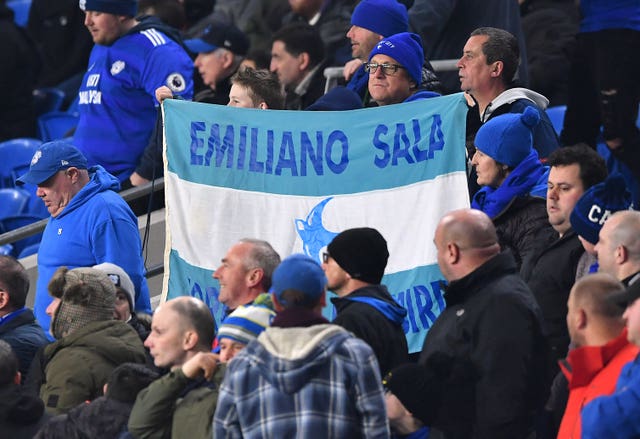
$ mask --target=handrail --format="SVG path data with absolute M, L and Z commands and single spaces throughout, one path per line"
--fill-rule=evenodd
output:
M 0 235 L 0 246 L 5 244 L 12 243 L 36 234 L 43 231 L 49 219 L 46 218 Z M 125 190 L 119 193 L 126 201 L 137 199 L 149 194 L 153 191 L 164 190 L 164 178 L 162 177 L 155 180 L 155 182 L 151 182 Z

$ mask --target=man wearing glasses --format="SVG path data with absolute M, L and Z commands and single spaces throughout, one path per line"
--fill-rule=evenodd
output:
M 424 59 L 424 54 L 420 38 L 417 34 L 403 32 L 381 40 L 374 48 L 369 56 L 369 62 L 364 64 L 364 69 L 369 73 L 368 90 L 373 100 L 380 106 L 402 103 L 439 96 L 437 93 L 418 89 L 422 75 L 422 66 Z

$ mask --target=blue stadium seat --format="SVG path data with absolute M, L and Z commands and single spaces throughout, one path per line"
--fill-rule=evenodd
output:
M 557 134 L 560 135 L 563 127 L 563 123 L 566 110 L 566 105 L 547 107 L 546 112 Z
M 5 230 L 8 232 L 41 220 L 38 216 L 24 214 L 22 215 L 17 215 L 5 218 L 0 221 Z M 25 248 L 40 242 L 42 237 L 42 233 L 38 233 L 38 234 L 28 237 L 13 243 L 12 256 L 17 258 Z
M 5 188 L 0 189 L 0 220 L 9 217 L 26 213 L 26 210 L 30 196 L 29 193 L 21 189 Z
M 76 114 L 67 112 L 56 111 L 43 114 L 38 119 L 38 125 L 39 135 L 43 142 L 47 142 L 68 137 L 70 133 L 77 125 L 80 117 Z
M 42 140 L 26 138 L 19 138 L 0 142 L 0 188 L 10 188 L 15 187 L 15 180 L 27 171 L 30 165 L 31 160 L 37 148 L 42 144 Z
M 33 93 L 34 109 L 36 117 L 46 113 L 60 110 L 64 101 L 65 94 L 62 90 L 52 87 L 40 88 L 34 90 Z
M 8 0 L 6 3 L 7 6 L 14 11 L 14 21 L 17 25 L 22 27 L 26 27 L 28 20 L 29 12 L 31 5 L 31 0 Z
M 13 246 L 10 244 L 7 244 L 0 246 L 0 255 L 12 255 Z
M 17 257 L 17 259 L 19 259 L 30 256 L 37 253 L 38 252 L 40 243 L 39 242 L 30 245 L 26 247 L 21 250 Z

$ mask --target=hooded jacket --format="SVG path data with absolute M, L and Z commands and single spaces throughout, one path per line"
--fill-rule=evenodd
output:
M 40 397 L 44 401 L 46 410 L 53 414 L 61 414 L 67 412 L 76 405 L 88 400 L 92 400 L 102 395 L 104 385 L 114 368 L 126 362 L 145 364 L 145 353 L 144 348 L 136 332 L 126 323 L 114 320 L 89 323 L 83 328 L 75 331 L 44 348 L 43 359 L 44 369 L 42 375 L 44 380 L 40 388 Z
M 100 165 L 89 169 L 90 181 L 74 196 L 66 207 L 55 217 L 51 217 L 44 231 L 38 254 L 38 277 L 34 307 L 35 318 L 46 331 L 50 326 L 50 319 L 45 311 L 51 300 L 47 288 L 48 283 L 56 269 L 61 266 L 66 266 L 70 269 L 83 266 L 92 266 L 105 262 L 110 262 L 123 268 L 131 278 L 136 291 L 136 302 L 134 306 L 136 311 L 151 313 L 149 294 L 141 254 L 141 243 L 137 223 L 137 219 L 125 201 L 116 192 L 120 187 L 117 179 L 108 173 Z
M 337 297 L 330 299 L 336 308 L 337 315 L 333 323 L 341 326 L 365 342 L 373 349 L 379 364 L 382 377 L 395 367 L 408 361 L 408 347 L 403 326 L 407 311 L 396 302 L 383 285 L 370 285 L 354 291 L 344 297 Z
M 0 434 L 3 438 L 20 439 L 32 439 L 35 434 L 44 423 L 48 417 L 44 412 L 44 406 L 41 400 L 35 395 L 30 394 L 20 385 L 11 383 L 0 388 Z
M 549 102 L 547 98 L 536 92 L 525 88 L 515 87 L 506 90 L 491 101 L 481 116 L 479 113 L 479 109 L 477 105 L 469 110 L 467 118 L 467 138 L 471 134 L 475 135 L 481 125 L 487 122 L 490 118 L 507 113 L 523 113 L 527 107 L 534 107 L 540 112 L 540 121 L 533 130 L 533 145 L 541 159 L 545 159 L 556 149 L 560 146 L 557 134 L 550 120 L 545 111 Z
M 388 438 L 389 432 L 381 381 L 375 356 L 368 346 L 338 326 L 329 324 L 319 324 L 306 327 L 268 327 L 229 363 L 221 388 L 214 420 L 214 437 L 275 438 L 311 437 L 342 438 Z

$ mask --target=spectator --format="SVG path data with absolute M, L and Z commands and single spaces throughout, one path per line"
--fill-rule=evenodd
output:
M 358 3 L 351 17 L 351 27 L 346 35 L 350 39 L 352 55 L 354 59 L 345 64 L 344 74 L 345 80 L 349 81 L 347 87 L 359 94 L 366 106 L 371 106 L 370 98 L 367 85 L 369 76 L 363 66 L 369 59 L 369 54 L 382 39 L 398 33 L 407 32 L 409 27 L 407 11 L 406 6 L 394 0 L 363 0 Z M 438 92 L 440 91 L 440 84 L 430 64 L 425 60 L 422 67 L 421 80 L 418 88 Z
M 491 119 L 479 129 L 475 139 L 476 151 L 471 162 L 475 168 L 478 184 L 482 187 L 473 198 L 470 207 L 484 211 L 493 221 L 501 248 L 511 250 L 519 268 L 523 265 L 523 261 L 530 259 L 537 240 L 543 239 L 541 235 L 550 236 L 553 232 L 547 217 L 545 205 L 546 188 L 548 169 L 541 164 L 533 145 L 532 132 L 540 120 L 538 111 L 531 107 L 527 107 L 523 114 L 504 114 Z
M 600 273 L 589 275 L 577 281 L 571 291 L 568 302 L 567 324 L 572 344 L 567 359 L 560 364 L 563 373 L 568 380 L 569 398 L 560 427 L 558 438 L 581 438 L 581 427 L 580 410 L 596 397 L 613 393 L 617 379 L 623 366 L 635 358 L 638 353 L 638 347 L 629 342 L 622 317 L 622 310 L 609 299 L 615 295 L 624 292 L 624 286 L 612 276 Z
M 22 377 L 26 376 L 33 358 L 39 348 L 46 345 L 49 341 L 43 330 L 36 321 L 32 311 L 25 306 L 29 288 L 29 277 L 22 264 L 10 256 L 0 255 L 0 339 L 9 344 L 13 350 L 19 361 L 19 371 Z
M 456 436 L 448 434 L 444 437 L 513 438 L 526 438 L 534 429 L 536 410 L 541 409 L 548 383 L 545 365 L 545 348 L 540 311 L 531 292 L 517 273 L 515 261 L 509 252 L 500 252 L 496 231 L 489 217 L 480 211 L 471 208 L 449 212 L 440 221 L 435 232 L 438 265 L 448 284 L 444 295 L 447 307 L 438 317 L 428 332 L 419 361 L 426 366 L 435 356 L 444 355 L 451 357 L 453 363 L 470 362 L 476 369 L 477 378 L 474 385 L 467 386 L 473 402 L 468 413 L 453 405 L 437 414 L 439 418 L 452 419 L 457 415 L 461 419 L 470 420 L 468 424 L 459 426 L 462 431 Z M 435 393 L 434 397 L 445 395 L 446 391 Z M 442 405 L 437 401 L 432 401 L 434 407 Z M 436 419 L 432 425 L 437 425 L 440 420 Z
M 220 286 L 218 300 L 231 311 L 242 305 L 248 305 L 255 301 L 259 295 L 267 292 L 271 286 L 273 272 L 280 262 L 280 257 L 267 241 L 245 238 L 231 246 L 221 261 L 221 265 L 215 270 L 212 276 L 219 282 Z
M 80 403 L 97 398 L 103 394 L 103 385 L 116 367 L 126 362 L 145 363 L 145 355 L 142 343 L 133 329 L 124 322 L 113 320 L 115 300 L 115 286 L 105 273 L 92 268 L 77 268 L 72 270 L 62 267 L 54 273 L 52 290 L 62 290 L 63 294 L 51 323 L 51 332 L 57 340 L 44 348 L 40 370 L 31 368 L 30 374 L 34 373 L 34 379 L 42 378 L 39 395 L 45 403 L 46 410 L 53 414 L 64 414 Z
M 565 147 L 557 150 L 547 159 L 550 169 L 547 190 L 547 209 L 548 219 L 555 232 L 549 240 L 540 240 L 529 265 L 522 267 L 521 273 L 535 297 L 541 309 L 545 324 L 545 331 L 550 349 L 549 367 L 557 374 L 557 361 L 566 357 L 569 344 L 569 336 L 566 326 L 567 302 L 570 290 L 575 281 L 578 264 L 584 250 L 576 234 L 571 227 L 570 216 L 577 202 L 587 189 L 605 180 L 607 173 L 606 166 L 603 159 L 594 151 L 584 145 Z
M 612 174 L 603 182 L 595 185 L 588 189 L 577 202 L 570 216 L 571 227 L 576 233 L 585 251 L 578 265 L 577 279 L 588 272 L 592 273 L 598 271 L 595 247 L 598 242 L 598 235 L 605 222 L 617 211 L 630 209 L 633 205 L 631 194 L 627 189 L 624 178 L 619 174 Z M 610 274 L 615 276 L 615 272 Z
M 136 18 L 137 0 L 83 0 L 80 4 L 85 12 L 85 24 L 90 31 L 95 44 L 89 59 L 89 66 L 79 91 L 79 122 L 74 135 L 74 140 L 91 165 L 99 164 L 125 184 L 124 188 L 129 187 L 128 179 L 138 164 L 154 128 L 157 112 L 154 101 L 154 92 L 159 86 L 166 85 L 176 94 L 190 99 L 193 93 L 192 72 L 192 62 L 180 43 L 178 32 L 154 17 L 141 17 L 139 22 Z
M 300 110 L 307 107 L 324 94 L 325 80 L 323 73 L 326 63 L 323 43 L 316 29 L 308 24 L 299 23 L 286 26 L 282 28 L 274 34 L 271 51 L 271 61 L 270 70 L 276 73 L 286 93 L 285 102 L 285 109 Z
M 0 427 L 3 437 L 14 439 L 31 439 L 46 420 L 47 416 L 44 411 L 44 404 L 38 397 L 28 392 L 20 385 L 21 377 L 19 370 L 19 362 L 10 345 L 4 341 L 0 339 Z
M 368 91 L 372 99 L 380 106 L 388 105 L 425 99 L 438 96 L 438 93 L 418 89 L 422 76 L 422 65 L 424 58 L 420 38 L 417 34 L 405 33 L 399 33 L 391 36 L 379 42 L 370 53 L 368 63 L 364 64 L 365 71 L 369 73 Z
M 475 29 L 480 26 L 490 26 L 496 28 L 503 29 L 516 36 L 518 45 L 523 49 L 522 53 L 515 62 L 516 67 L 520 66 L 518 72 L 519 83 L 526 87 L 528 83 L 528 75 L 527 58 L 524 52 L 525 40 L 521 26 L 520 12 L 517 0 L 488 0 L 481 3 L 474 0 L 461 0 L 454 2 L 446 0 L 415 0 L 409 10 L 409 19 L 413 30 L 420 35 L 425 45 L 425 53 L 428 60 L 443 60 L 457 58 L 463 50 L 467 36 Z M 445 93 L 452 93 L 459 90 L 459 76 L 453 72 L 440 72 L 439 76 Z
M 114 284 L 116 288 L 116 293 L 114 318 L 127 323 L 134 329 L 143 343 L 146 339 L 151 331 L 150 324 L 150 317 L 147 313 L 144 319 L 139 318 L 134 310 L 135 298 L 135 288 L 128 274 L 120 267 L 112 263 L 106 262 L 93 266 L 93 268 L 104 272 Z
M 463 53 L 457 64 L 461 90 L 469 94 L 473 100 L 473 106 L 470 107 L 467 118 L 467 138 L 473 138 L 480 126 L 491 118 L 504 113 L 523 113 L 527 107 L 534 107 L 539 111 L 541 119 L 533 133 L 533 146 L 537 151 L 540 158 L 544 159 L 559 146 L 556 132 L 550 120 L 544 111 L 547 107 L 548 101 L 545 97 L 529 89 L 514 86 L 513 80 L 518 68 L 518 61 L 521 48 L 515 36 L 505 30 L 487 27 L 482 27 L 473 31 L 464 46 Z
M 242 305 L 226 317 L 220 326 L 217 337 L 220 349 L 220 362 L 225 363 L 231 361 L 239 351 L 243 349 L 270 325 L 275 315 L 274 311 L 268 307 L 263 305 Z
M 283 109 L 284 105 L 284 97 L 281 86 L 276 75 L 266 70 L 256 70 L 249 68 L 245 68 L 237 71 L 231 78 L 231 88 L 229 94 L 229 106 L 262 109 Z
M 77 95 L 81 82 L 83 74 L 87 67 L 90 53 L 93 46 L 92 36 L 84 25 L 84 12 L 78 8 L 78 1 L 74 0 L 31 0 L 27 29 L 34 41 L 42 58 L 43 64 L 37 83 L 37 87 L 57 87 L 65 92 L 65 100 L 67 104 L 71 103 Z
M 183 0 L 138 0 L 138 14 L 154 16 L 158 18 L 164 23 L 180 31 L 185 30 L 187 24 Z
M 621 211 L 613 214 L 600 230 L 598 242 L 594 249 L 597 255 L 599 270 L 615 277 L 626 286 L 636 283 L 640 280 L 640 211 Z
M 221 378 L 219 367 L 215 376 L 217 357 L 210 352 L 215 335 L 215 323 L 210 311 L 202 301 L 192 297 L 180 297 L 166 302 L 157 308 L 152 320 L 152 331 L 144 345 L 149 347 L 157 367 L 170 369 L 169 373 L 152 383 L 138 394 L 129 419 L 128 429 L 135 438 L 212 438 L 211 423 L 218 396 L 218 385 Z
M 605 438 L 618 439 L 640 436 L 640 424 L 637 413 L 640 408 L 638 403 L 640 390 L 639 373 L 640 355 L 624 366 L 618 378 L 615 390 L 612 395 L 598 397 L 584 407 L 581 412 L 582 422 L 582 438 L 587 439 Z M 636 346 L 640 346 L 640 292 L 640 283 L 636 282 L 615 298 L 619 305 L 625 308 L 623 315 L 626 324 L 628 340 Z
M 266 50 L 251 48 L 244 59 L 241 64 L 241 68 L 246 67 L 251 68 L 255 70 L 260 70 L 264 69 L 269 70 L 271 57 L 270 50 Z
M 640 100 L 640 91 L 637 85 L 637 79 L 640 72 L 640 65 L 635 58 L 627 55 L 640 49 L 640 24 L 637 19 L 640 15 L 640 4 L 623 0 L 605 1 L 588 0 L 580 2 L 581 21 L 569 73 L 569 94 L 561 137 L 564 144 L 568 145 L 583 142 L 595 149 L 600 135 L 615 157 L 629 167 L 636 179 L 640 182 L 640 131 L 636 125 Z
M 370 228 L 356 228 L 343 231 L 332 240 L 323 256 L 322 267 L 327 277 L 327 288 L 339 296 L 331 299 L 337 313 L 333 323 L 341 326 L 363 340 L 373 349 L 379 364 L 381 373 L 386 374 L 394 367 L 408 361 L 408 347 L 403 328 L 403 324 L 407 311 L 398 304 L 389 293 L 386 287 L 380 284 L 389 256 L 386 241 L 377 230 Z
M 291 12 L 283 17 L 282 22 L 284 26 L 294 23 L 303 23 L 313 26 L 317 31 L 324 45 L 324 52 L 328 58 L 328 65 L 343 65 L 350 57 L 350 45 L 346 35 L 348 30 L 353 7 L 352 2 L 341 0 L 289 0 Z
M 38 253 L 38 278 L 34 308 L 36 319 L 44 329 L 48 329 L 50 320 L 45 311 L 51 300 L 47 294 L 47 285 L 54 271 L 60 266 L 76 267 L 81 266 L 91 266 L 104 262 L 111 262 L 123 268 L 130 275 L 136 290 L 135 310 L 151 313 L 149 294 L 144 273 L 141 246 L 136 217 L 123 199 L 115 192 L 119 187 L 118 180 L 99 166 L 89 168 L 85 157 L 69 142 L 62 140 L 43 144 L 35 153 L 28 172 L 17 179 L 17 183 L 38 185 L 37 196 L 41 198 L 51 215 L 50 219 L 44 231 Z
M 1 0 L 0 5 L 0 85 L 4 91 L 3 104 L 0 110 L 0 141 L 21 137 L 35 137 L 36 129 L 35 112 L 32 93 L 40 70 L 41 62 L 34 44 L 25 31 L 14 22 L 14 13 L 6 4 L 6 0 Z
M 397 367 L 387 374 L 383 381 L 385 389 L 385 401 L 386 411 L 393 437 L 397 439 L 429 439 L 429 428 L 424 425 L 423 419 L 430 416 L 425 413 L 424 397 L 432 390 L 428 386 L 428 382 L 425 378 L 425 366 L 408 363 Z
M 145 388 L 154 380 L 158 378 L 158 374 L 142 365 L 134 363 L 124 363 L 114 369 L 104 387 L 104 395 L 92 401 L 76 406 L 67 413 L 53 417 L 40 430 L 35 439 L 73 439 L 90 438 L 97 439 L 101 438 L 108 439 L 117 438 L 126 431 L 127 423 L 133 404 L 139 391 Z
M 383 438 L 389 435 L 380 376 L 374 354 L 366 344 L 338 326 L 329 324 L 321 315 L 321 309 L 325 304 L 325 287 L 327 280 L 317 263 L 305 255 L 296 254 L 286 258 L 274 273 L 271 291 L 277 314 L 271 326 L 230 361 L 220 389 L 220 396 L 214 418 L 214 434 L 216 438 L 233 437 L 257 438 L 270 437 L 352 437 Z

